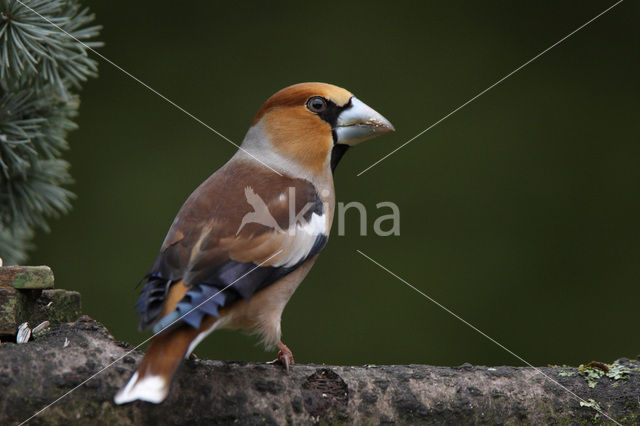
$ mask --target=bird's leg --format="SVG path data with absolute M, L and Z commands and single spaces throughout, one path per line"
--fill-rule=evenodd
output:
M 278 346 L 280 350 L 278 354 L 278 360 L 284 365 L 287 372 L 289 372 L 289 366 L 294 363 L 293 355 L 291 351 L 283 342 L 278 342 Z
M 291 351 L 283 342 L 279 342 L 278 345 L 279 350 L 278 354 L 277 359 L 269 363 L 274 363 L 278 362 L 282 364 L 285 368 L 287 373 L 289 373 L 289 366 L 295 363 L 294 360 L 293 355 Z

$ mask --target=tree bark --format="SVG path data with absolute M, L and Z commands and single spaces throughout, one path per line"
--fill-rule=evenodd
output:
M 125 356 L 131 347 L 127 344 L 115 341 L 106 329 L 85 315 L 75 322 L 53 326 L 49 332 L 34 340 L 22 345 L 4 342 L 0 346 L 0 424 L 14 424 L 25 420 L 117 359 L 125 357 L 33 418 L 29 424 L 297 424 L 303 423 L 430 424 L 610 423 L 608 419 L 594 408 L 596 404 L 616 421 L 625 424 L 637 424 L 640 420 L 640 362 L 623 359 L 617 361 L 607 377 L 603 369 L 611 367 L 596 365 L 582 372 L 572 367 L 541 367 L 542 372 L 585 400 L 582 404 L 566 390 L 555 384 L 531 367 L 486 367 L 467 364 L 454 368 L 419 365 L 393 366 L 358 366 L 293 365 L 288 376 L 279 365 L 201 360 L 187 360 L 177 374 L 166 402 L 158 405 L 140 402 L 117 407 L 112 401 L 114 393 L 126 383 L 143 354 L 137 350 Z

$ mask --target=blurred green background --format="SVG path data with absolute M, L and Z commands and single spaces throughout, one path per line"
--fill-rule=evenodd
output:
M 341 238 L 335 231 L 317 264 L 288 305 L 283 318 L 284 341 L 292 348 L 298 362 L 337 363 L 521 364 L 516 359 L 355 252 L 360 249 L 533 364 L 577 364 L 595 359 L 603 361 L 640 354 L 638 317 L 640 296 L 640 119 L 640 54 L 639 3 L 626 1 L 360 177 L 356 174 L 614 3 L 610 1 L 355 3 L 198 2 L 186 4 L 159 1 L 91 2 L 106 45 L 100 52 L 239 144 L 259 106 L 276 90 L 296 82 L 324 80 L 347 88 L 392 121 L 398 132 L 358 146 L 347 154 L 336 173 L 337 201 L 360 201 L 369 209 L 369 236 L 358 236 L 358 218 L 352 210 Z M 106 325 L 116 338 L 136 344 L 148 336 L 137 332 L 133 305 L 137 297 L 136 284 L 150 266 L 175 214 L 191 191 L 235 152 L 235 148 L 103 61 L 98 79 L 89 82 L 82 94 L 78 131 L 71 134 L 71 161 L 77 196 L 72 214 L 53 222 L 51 234 L 40 234 L 30 263 L 53 266 L 58 287 L 82 291 L 85 312 Z M 275 358 L 255 345 L 255 339 L 239 333 L 219 332 L 209 337 L 195 352 L 202 358 L 261 361 Z M 388 210 L 376 210 L 375 203 L 389 200 L 401 208 L 401 237 L 374 236 L 373 220 Z

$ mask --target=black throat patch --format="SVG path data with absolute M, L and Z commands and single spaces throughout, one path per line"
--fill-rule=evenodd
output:
M 350 146 L 345 144 L 339 144 L 335 143 L 335 137 L 334 140 L 334 145 L 331 152 L 331 156 L 330 165 L 333 173 L 339 162 L 345 153 L 346 153 Z

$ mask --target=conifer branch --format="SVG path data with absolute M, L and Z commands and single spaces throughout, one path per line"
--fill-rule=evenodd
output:
M 8 264 L 24 261 L 35 229 L 48 230 L 47 219 L 70 211 L 73 194 L 64 187 L 72 182 L 68 164 L 61 156 L 68 149 L 67 134 L 78 126 L 71 120 L 77 113 L 79 102 L 77 92 L 88 78 L 97 76 L 97 62 L 88 56 L 87 48 L 38 15 L 45 17 L 91 48 L 100 47 L 102 43 L 90 40 L 99 34 L 101 26 L 91 25 L 95 17 L 76 0 L 0 0 L 0 256 Z

